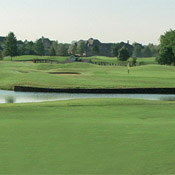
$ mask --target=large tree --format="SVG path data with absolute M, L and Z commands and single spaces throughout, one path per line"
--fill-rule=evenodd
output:
M 51 47 L 49 51 L 50 56 L 56 56 L 54 55 L 61 56 L 68 56 L 68 54 L 69 44 L 58 43 L 57 41 L 54 41 L 51 46 Z
M 148 45 L 149 49 L 151 50 L 152 54 L 153 57 L 157 57 L 158 55 L 159 49 L 159 45 L 155 45 L 151 43 L 149 44 Z
M 173 52 L 173 49 L 170 47 L 165 47 L 161 48 L 161 49 L 159 53 L 158 62 L 158 63 L 164 65 L 168 65 L 175 64 L 175 56 Z
M 117 44 L 113 44 L 111 48 L 111 52 L 112 56 L 118 57 L 116 56 L 118 56 L 118 52 L 120 48 L 121 48 L 120 43 L 115 43 Z
M 52 42 L 52 44 L 49 50 L 49 55 L 52 56 L 56 56 L 56 51 L 58 46 L 58 42 L 57 41 L 53 41 L 55 42 Z
M 10 56 L 11 58 L 12 61 L 12 57 L 17 55 L 17 40 L 14 33 L 12 32 L 10 32 L 6 37 L 3 43 L 3 56 Z
M 76 54 L 81 55 L 79 56 L 83 56 L 84 52 L 85 54 L 85 49 L 86 45 L 85 47 L 85 42 L 82 40 L 78 42 L 76 50 Z
M 135 57 L 142 57 L 142 49 L 144 48 L 141 44 L 137 43 L 134 43 L 133 46 L 134 47 L 132 56 Z
M 33 51 L 34 42 L 30 41 L 31 42 L 26 41 L 24 42 L 25 46 L 25 55 L 34 55 L 35 53 L 34 49 Z
M 40 40 L 38 40 L 34 43 L 33 48 L 34 51 L 37 55 L 44 56 L 45 52 L 44 46 L 42 41 Z
M 165 33 L 165 34 L 161 36 L 160 41 L 160 46 L 158 59 L 158 63 L 161 64 L 166 64 L 168 65 L 175 64 L 175 30 L 171 30 Z
M 56 54 L 59 56 L 67 56 L 68 54 L 68 45 L 67 44 L 59 43 L 57 49 Z
M 76 54 L 77 44 L 78 43 L 73 43 L 69 46 L 68 50 L 68 54 L 71 55 L 75 55 Z
M 100 50 L 99 47 L 100 46 L 94 46 L 92 50 L 94 56 L 95 55 L 99 55 Z
M 142 48 L 142 57 L 152 57 L 153 55 L 153 54 L 149 47 L 147 46 L 145 46 L 143 50 Z
M 0 50 L 0 60 L 2 60 L 2 52 Z
M 54 47 L 52 45 L 51 48 L 49 50 L 49 55 L 52 56 L 56 56 L 56 52 Z
M 119 48 L 118 55 L 118 59 L 121 61 L 127 61 L 128 60 L 130 56 L 128 50 L 123 46 L 120 50 Z

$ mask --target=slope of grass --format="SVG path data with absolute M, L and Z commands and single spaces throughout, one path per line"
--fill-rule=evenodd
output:
M 55 174 L 59 175 L 66 174 L 102 174 L 106 175 L 113 174 L 143 175 L 150 174 L 175 174 L 175 153 L 174 149 L 175 141 L 175 102 L 167 102 L 136 100 L 114 99 L 92 99 L 90 100 L 78 100 L 59 102 L 52 102 L 32 104 L 10 104 L 0 105 L 0 174 Z
M 47 60 L 47 59 L 51 60 L 55 60 L 60 62 L 64 62 L 68 57 L 69 59 L 69 56 L 45 56 L 29 55 L 24 55 L 20 56 L 17 56 L 12 58 L 12 60 L 15 61 L 33 61 L 34 59 Z M 111 57 L 99 56 L 93 56 L 91 57 L 82 57 L 82 59 L 89 59 L 93 62 L 100 63 L 98 62 L 103 62 L 117 64 L 121 63 L 121 64 L 124 62 L 118 61 L 119 60 L 115 57 Z M 155 61 L 155 57 L 150 57 L 152 58 L 137 58 L 137 65 L 141 64 L 145 65 L 152 64 L 157 64 L 156 59 Z M 11 61 L 11 58 L 9 57 L 8 57 L 3 60 L 7 61 Z M 130 57 L 129 61 L 133 60 Z
M 98 62 L 96 63 L 100 62 L 103 62 L 116 64 L 120 64 L 121 62 L 121 64 L 124 62 L 119 61 L 116 57 L 112 57 L 98 56 L 95 56 L 91 57 L 87 57 L 86 60 L 87 58 L 92 60 L 94 62 Z M 152 64 L 157 64 L 156 59 L 155 61 L 155 57 L 152 57 L 148 58 L 137 58 L 137 65 L 141 64 L 145 65 Z M 131 63 L 132 59 L 132 58 L 129 58 L 128 62 L 129 60 Z M 126 62 L 127 64 L 127 61 Z
M 100 66 L 92 64 L 84 63 L 57 64 L 45 64 L 43 63 L 39 64 L 18 62 L 2 61 L 0 63 L 0 89 L 12 89 L 16 85 L 31 86 L 51 88 L 122 88 L 141 87 L 139 88 L 148 87 L 175 87 L 175 68 L 170 66 L 151 65 L 141 66 L 134 67 L 130 69 L 130 74 L 128 75 L 127 71 L 127 67 L 115 66 Z M 72 75 L 50 74 L 50 72 L 72 72 L 81 73 L 78 75 Z
M 45 60 L 49 59 L 50 60 L 54 60 L 62 62 L 66 60 L 66 59 L 70 57 L 62 56 L 45 56 L 31 55 L 23 55 L 21 56 L 17 56 L 12 58 L 13 61 L 33 61 L 35 59 Z M 11 61 L 11 58 L 9 57 L 4 58 L 5 61 Z

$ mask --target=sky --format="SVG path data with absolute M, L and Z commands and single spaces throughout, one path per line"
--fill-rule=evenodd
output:
M 85 40 L 92 38 L 98 39 L 102 42 L 110 43 L 109 42 L 115 43 L 123 41 L 125 42 L 130 41 L 130 43 L 137 42 L 145 44 L 151 43 L 158 44 L 160 36 L 170 29 L 175 29 L 175 0 L 0 0 L 0 36 L 5 36 L 11 31 L 15 33 L 18 40 L 35 40 L 43 36 L 59 42 L 68 43 L 82 39 Z

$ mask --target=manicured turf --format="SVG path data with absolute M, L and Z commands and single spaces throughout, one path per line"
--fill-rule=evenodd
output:
M 33 61 L 35 59 L 44 60 L 48 60 L 46 59 L 51 60 L 55 60 L 61 62 L 65 61 L 65 60 L 70 57 L 66 56 L 68 57 L 64 56 L 66 57 L 62 56 L 45 56 L 31 55 L 24 55 L 20 56 L 17 56 L 12 58 L 13 61 Z M 11 61 L 11 58 L 9 57 L 4 58 L 5 61 Z
M 8 104 L 0 105 L 0 174 L 61 174 L 59 175 L 68 174 L 106 175 L 113 174 L 144 175 L 161 174 L 175 174 L 175 109 L 175 102 L 170 102 L 116 99 L 93 99 L 89 100 L 77 100 L 57 102 L 52 102 L 32 104 Z
M 33 61 L 34 59 L 47 60 L 55 60 L 60 62 L 64 62 L 68 57 L 69 59 L 69 56 L 45 56 L 29 55 L 24 55 L 22 56 L 17 56 L 12 58 L 13 61 Z M 118 60 L 116 57 L 112 57 L 98 56 L 94 56 L 90 57 L 82 57 L 82 59 L 89 59 L 93 62 L 100 63 L 98 62 L 103 62 L 117 64 L 123 64 L 123 62 L 119 61 Z M 141 65 L 140 64 L 144 65 L 153 64 L 157 64 L 155 57 L 150 57 L 152 58 L 137 58 L 137 65 Z M 11 61 L 11 58 L 9 57 L 3 59 L 6 61 Z M 133 60 L 130 57 L 129 61 Z
M 57 88 L 123 88 L 138 87 L 142 88 L 147 87 L 175 87 L 175 68 L 172 66 L 148 65 L 133 67 L 130 70 L 130 74 L 128 75 L 127 67 L 121 66 L 100 66 L 92 64 L 84 63 L 55 64 L 36 63 L 28 62 L 22 62 L 0 61 L 0 89 L 13 89 L 14 85 L 32 86 L 36 87 Z M 65 72 L 80 73 L 78 74 L 60 75 L 59 72 Z M 58 74 L 54 74 L 56 71 Z
M 104 62 L 118 64 L 118 63 L 120 64 L 124 63 L 120 61 L 115 57 L 110 57 L 98 56 L 94 56 L 92 57 L 88 57 L 88 59 L 90 59 L 94 62 Z M 152 58 L 137 58 L 137 65 L 141 65 L 139 64 L 144 65 L 153 64 L 157 64 L 155 57 L 150 57 Z M 131 57 L 128 61 L 130 61 L 131 63 L 132 59 Z M 127 61 L 126 62 L 127 65 Z

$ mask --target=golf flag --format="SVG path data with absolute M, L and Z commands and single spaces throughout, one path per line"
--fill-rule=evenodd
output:
M 127 65 L 128 69 L 128 75 L 130 72 L 130 65 L 129 61 Z
M 130 63 L 128 61 L 128 71 L 130 68 Z

